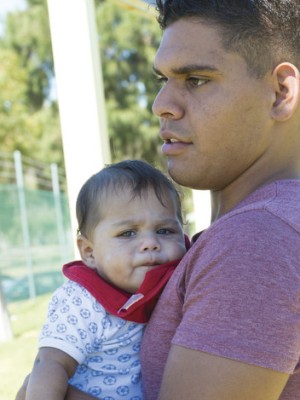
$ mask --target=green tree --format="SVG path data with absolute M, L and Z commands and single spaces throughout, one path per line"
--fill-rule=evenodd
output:
M 50 33 L 47 10 L 47 4 L 45 0 L 28 0 L 28 6 L 24 11 L 12 12 L 7 16 L 4 33 L 0 41 L 0 56 L 2 61 L 0 69 L 0 137 L 2 145 L 1 150 L 8 152 L 19 150 L 25 155 L 47 162 L 56 162 L 63 168 L 63 156 L 57 102 L 50 97 L 54 75 Z
M 4 41 L 4 45 L 14 50 L 19 57 L 24 68 L 25 66 L 28 76 L 28 85 L 27 89 L 28 105 L 33 112 L 42 108 L 46 99 L 48 99 L 52 80 L 54 76 L 50 32 L 47 7 L 47 0 L 27 0 L 27 10 L 11 13 L 7 17 Z
M 152 64 L 160 36 L 160 32 L 156 21 L 117 6 L 115 2 L 106 0 L 96 2 L 97 19 L 98 23 L 105 90 L 112 156 L 115 160 L 127 158 L 142 158 L 160 165 L 164 162 L 159 154 L 160 141 L 158 137 L 158 119 L 152 115 L 151 107 L 157 89 L 152 70 Z
M 0 56 L 7 61 L 1 66 L 0 87 L 0 99 L 2 106 L 0 110 L 0 136 L 5 151 L 20 150 L 27 155 L 45 161 L 54 161 L 63 166 L 63 155 L 60 134 L 58 107 L 55 99 L 51 99 L 51 90 L 54 80 L 54 72 L 48 16 L 46 0 L 27 0 L 27 8 L 23 11 L 13 12 L 7 18 L 5 32 L 0 43 Z M 126 158 L 142 158 L 162 165 L 162 159 L 159 155 L 158 121 L 151 113 L 151 107 L 156 91 L 151 66 L 160 36 L 159 29 L 156 22 L 119 6 L 116 1 L 96 0 L 96 12 L 99 30 L 99 49 L 101 53 L 112 158 L 114 161 Z

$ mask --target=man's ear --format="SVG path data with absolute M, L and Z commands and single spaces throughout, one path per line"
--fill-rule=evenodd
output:
M 272 108 L 272 117 L 279 122 L 288 120 L 294 113 L 297 108 L 299 104 L 300 88 L 300 78 L 299 71 L 296 66 L 288 62 L 277 65 L 272 74 L 273 76 L 276 87 L 276 96 L 275 101 Z
M 81 256 L 81 258 L 85 265 L 86 265 L 91 268 L 95 269 L 96 265 L 95 260 L 93 254 L 93 243 L 87 239 L 87 238 L 80 234 L 77 238 L 77 246 Z

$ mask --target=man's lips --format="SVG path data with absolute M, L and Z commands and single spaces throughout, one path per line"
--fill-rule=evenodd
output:
M 182 142 L 180 140 L 173 138 L 169 139 L 164 140 L 164 143 L 169 143 L 167 144 L 171 143 L 169 144 L 176 143 Z
M 176 133 L 176 131 L 169 130 L 168 128 L 161 127 L 160 131 L 160 135 L 164 142 L 168 144 L 179 143 L 186 144 L 190 144 L 190 142 L 186 139 L 184 139 L 183 140 L 182 135 Z
M 163 154 L 167 156 L 176 155 L 182 152 L 190 143 L 184 141 L 177 136 L 172 134 L 171 132 L 161 131 L 161 136 L 164 142 L 162 146 L 162 150 Z
M 178 135 L 170 130 L 166 129 L 162 127 L 161 126 L 160 134 L 161 138 L 166 142 L 174 142 L 181 141 Z

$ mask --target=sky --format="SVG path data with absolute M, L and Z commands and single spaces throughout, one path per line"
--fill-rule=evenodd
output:
M 25 1 L 23 0 L 0 0 L 0 15 L 1 17 L 7 13 L 8 12 L 17 9 L 24 8 L 25 4 Z
M 0 34 L 2 33 L 3 29 L 3 25 L 5 18 L 6 14 L 10 11 L 16 11 L 14 10 L 24 9 L 26 6 L 26 0 L 0 0 Z M 153 4 L 153 0 L 142 0 L 145 2 L 149 4 Z
M 0 0 L 0 34 L 2 33 L 3 29 L 3 24 L 7 13 L 11 11 L 20 10 L 25 8 L 26 4 L 25 0 Z
M 7 12 L 12 11 L 17 9 L 21 9 L 25 7 L 26 1 L 24 0 L 0 0 L 0 19 L 2 20 L 4 16 L 5 16 Z M 142 0 L 145 2 L 149 4 L 153 4 L 153 0 Z

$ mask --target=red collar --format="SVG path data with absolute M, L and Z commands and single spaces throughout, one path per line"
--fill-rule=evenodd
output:
M 108 283 L 99 276 L 96 271 L 84 265 L 83 261 L 76 261 L 63 265 L 63 272 L 66 277 L 80 284 L 88 290 L 103 306 L 107 311 L 114 315 L 127 320 L 142 323 L 144 323 L 148 321 L 152 312 L 161 293 L 180 260 L 177 260 L 172 262 L 161 265 L 147 272 L 145 278 L 137 292 L 133 295 L 122 290 Z

